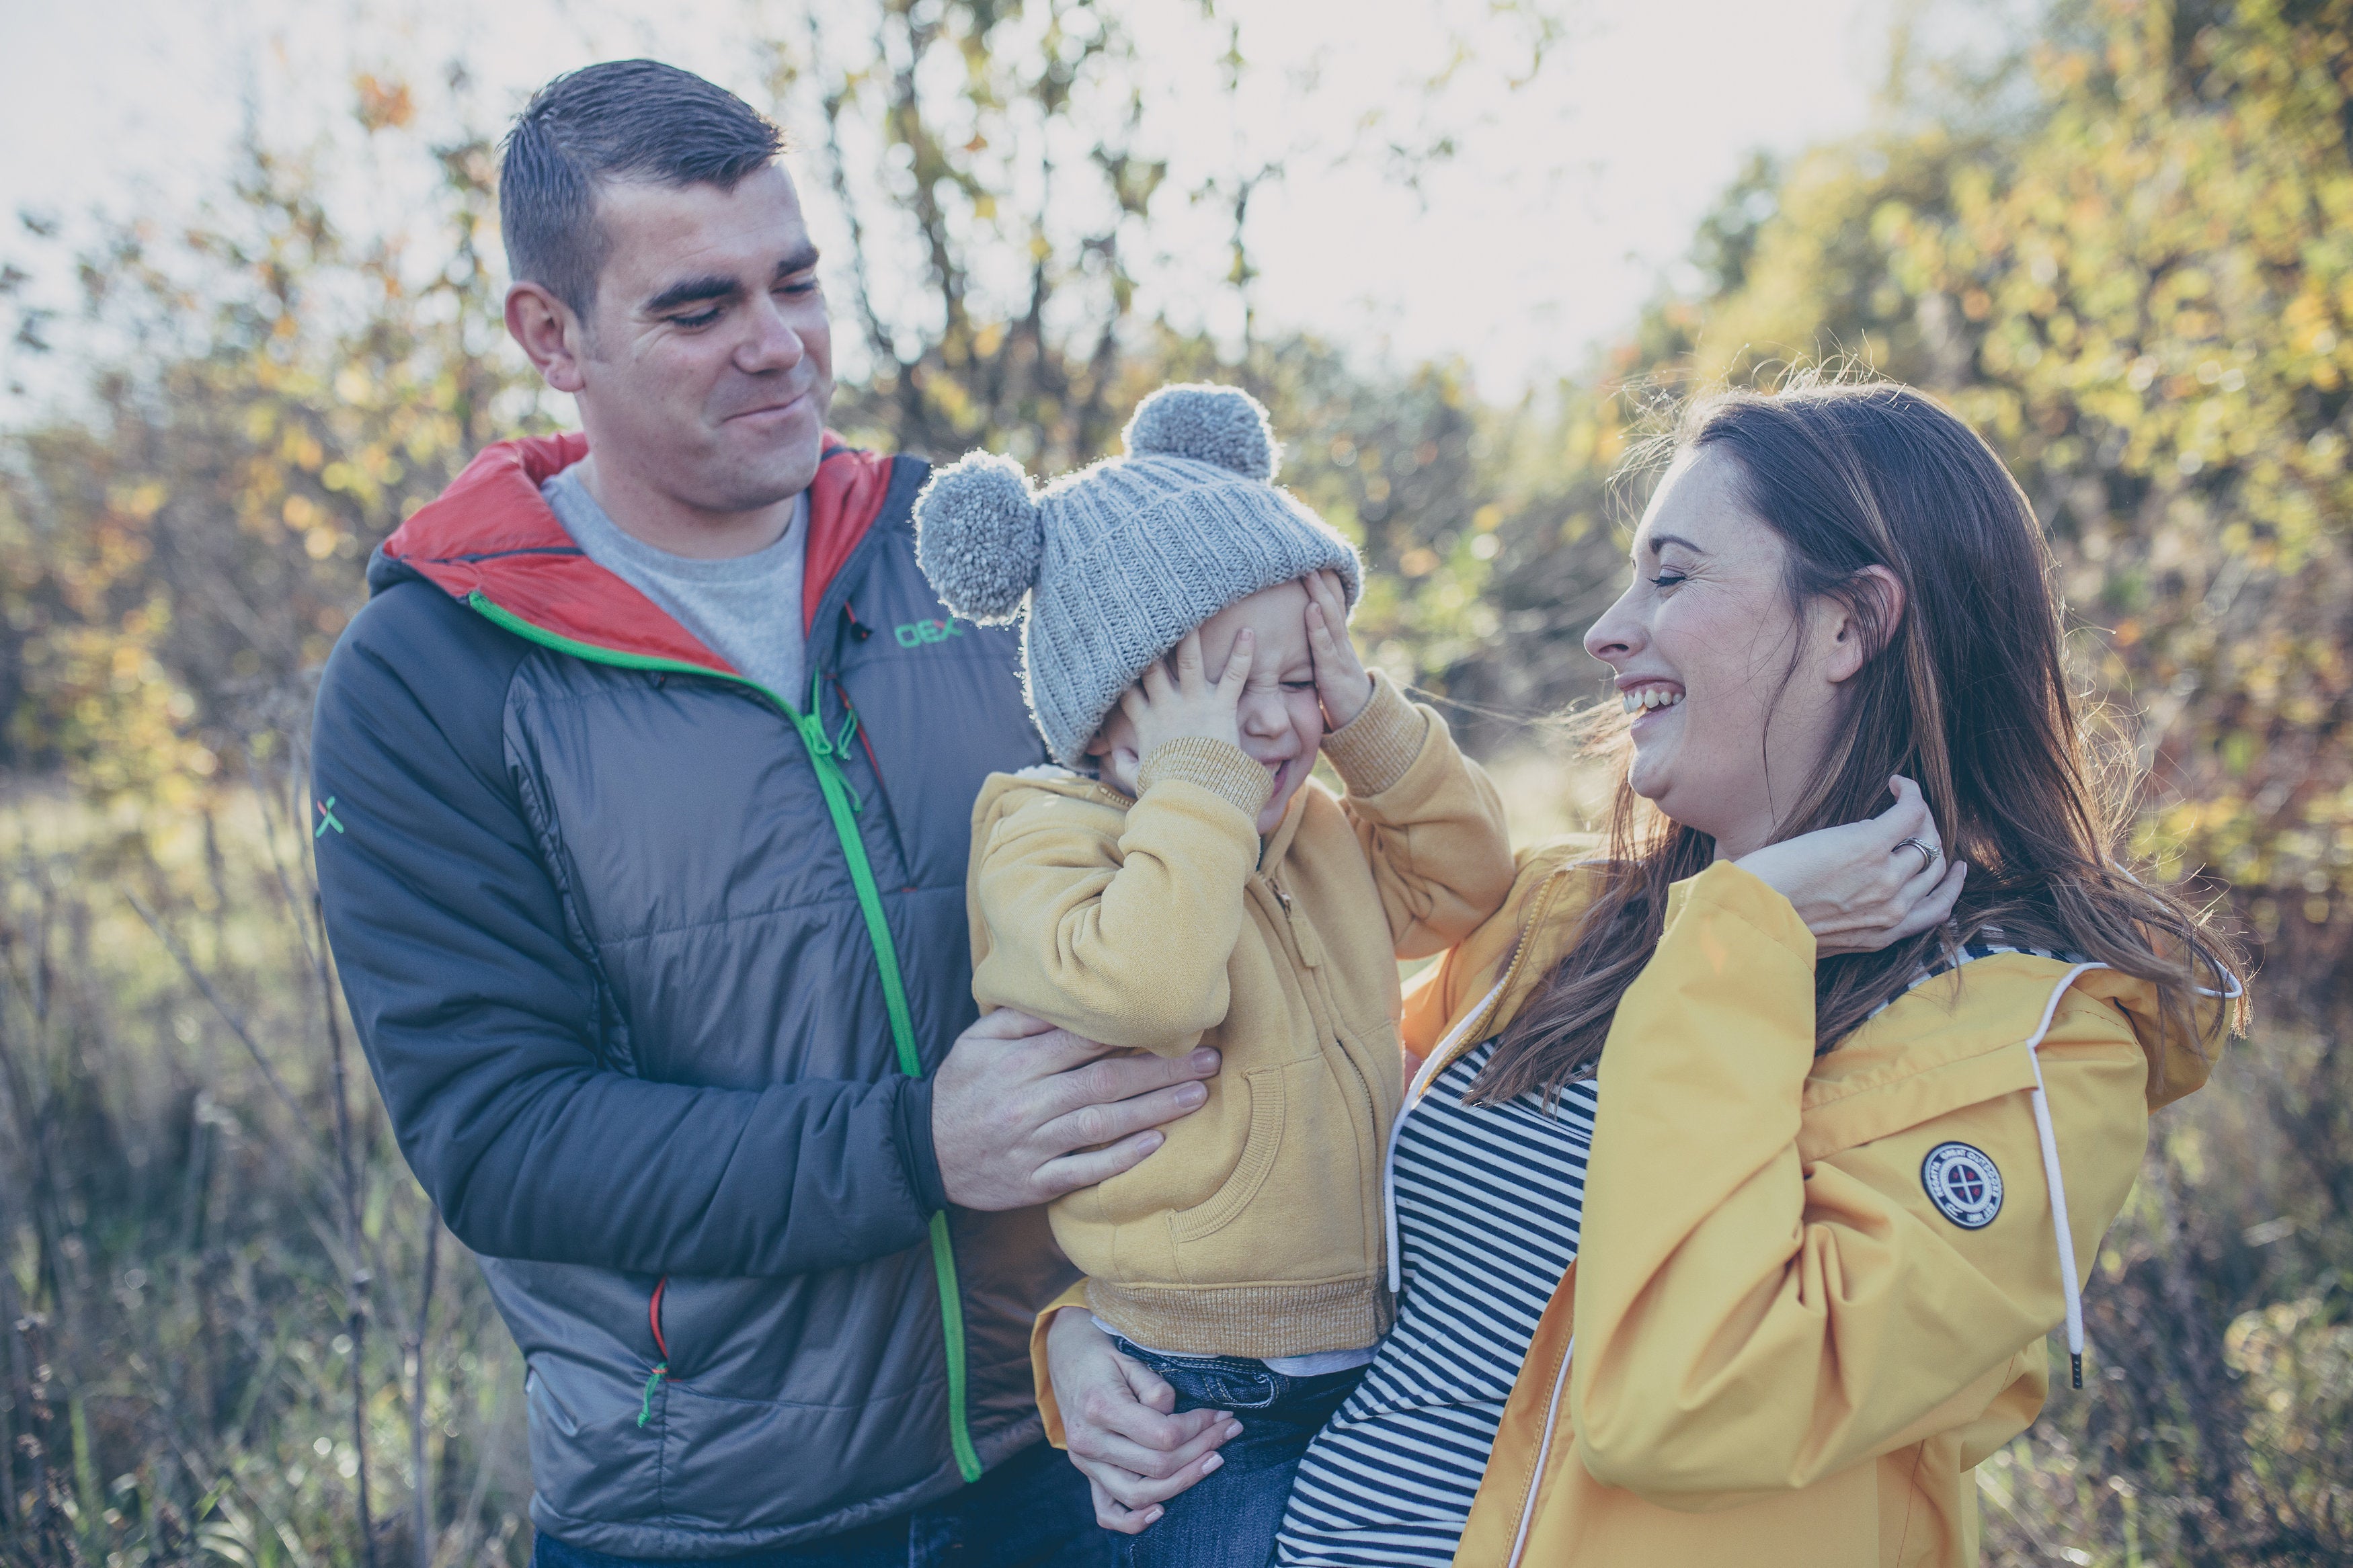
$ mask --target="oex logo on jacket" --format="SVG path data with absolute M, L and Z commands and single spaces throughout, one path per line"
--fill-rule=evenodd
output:
M 965 628 L 948 619 L 932 619 L 900 625 L 893 628 L 893 636 L 901 647 L 912 648 L 964 635 Z

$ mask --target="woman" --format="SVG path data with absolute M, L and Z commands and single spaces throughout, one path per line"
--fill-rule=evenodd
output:
M 2200 1086 L 2241 982 L 2237 955 L 2195 910 L 2116 864 L 2118 802 L 2086 760 L 2064 678 L 2050 562 L 2030 506 L 1989 449 L 1954 416 L 1906 388 L 1868 384 L 1720 395 L 1693 409 L 1634 542 L 1635 581 L 1586 636 L 1622 696 L 1624 769 L 1605 858 L 1578 845 L 1526 852 L 1508 907 L 1409 991 L 1403 1034 L 1420 1065 L 1393 1144 L 1392 1197 L 1403 1257 L 1400 1325 L 1300 1468 L 1280 1551 L 1283 1563 L 1966 1564 L 1977 1557 L 1973 1467 L 2031 1422 L 2048 1388 L 2044 1334 L 2063 1322 L 2080 1384 L 2080 1276 L 2133 1183 L 2151 1110 Z M 1229 1419 L 1171 1415 L 1151 1380 L 1111 1361 L 1080 1313 L 1051 1318 L 1050 1421 L 1071 1415 L 1070 1447 L 1124 1528 L 1210 1464 Z M 1915 931 L 1887 913 L 1892 858 L 1931 918 Z

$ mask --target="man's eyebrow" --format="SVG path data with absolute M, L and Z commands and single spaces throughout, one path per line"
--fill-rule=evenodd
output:
M 689 304 L 737 298 L 741 291 L 737 280 L 725 275 L 712 274 L 676 282 L 647 300 L 641 309 L 649 314 L 658 314 Z M 811 245 L 779 260 L 773 276 L 778 279 L 812 269 L 818 265 L 818 252 Z
M 738 280 L 726 275 L 712 274 L 675 282 L 644 302 L 642 310 L 648 313 L 658 314 L 687 304 L 735 298 L 741 291 Z

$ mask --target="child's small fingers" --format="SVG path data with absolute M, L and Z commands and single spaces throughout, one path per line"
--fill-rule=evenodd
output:
M 1245 627 L 1238 633 L 1218 687 L 1220 696 L 1237 700 L 1247 681 L 1254 654 L 1254 634 Z
M 1176 683 L 1180 690 L 1192 690 L 1204 680 L 1204 660 L 1199 635 L 1198 628 L 1186 634 L 1177 646 L 1175 657 Z
M 1326 612 L 1336 626 L 1345 625 L 1346 617 L 1347 601 L 1345 582 L 1337 572 L 1327 569 L 1320 574 L 1324 585 Z

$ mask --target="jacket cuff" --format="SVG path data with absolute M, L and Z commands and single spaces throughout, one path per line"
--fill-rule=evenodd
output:
M 1137 778 L 1139 798 L 1157 783 L 1173 780 L 1195 784 L 1226 800 L 1255 823 L 1272 791 L 1272 778 L 1269 771 L 1231 743 L 1205 738 L 1188 737 L 1166 742 L 1155 749 L 1139 768 Z
M 1324 735 L 1322 749 L 1354 796 L 1377 795 L 1398 784 L 1423 749 L 1429 732 L 1429 718 L 1404 698 L 1383 672 L 1370 671 L 1373 691 L 1364 709 L 1347 724 Z
M 1698 875 L 1671 886 L 1664 926 L 1672 930 L 1694 902 L 1702 902 L 1735 915 L 1810 970 L 1816 962 L 1816 941 L 1788 899 L 1760 879 L 1730 861 L 1718 861 Z
M 949 1206 L 938 1163 L 933 1128 L 934 1079 L 902 1079 L 895 1105 L 896 1134 L 909 1185 L 926 1216 Z

